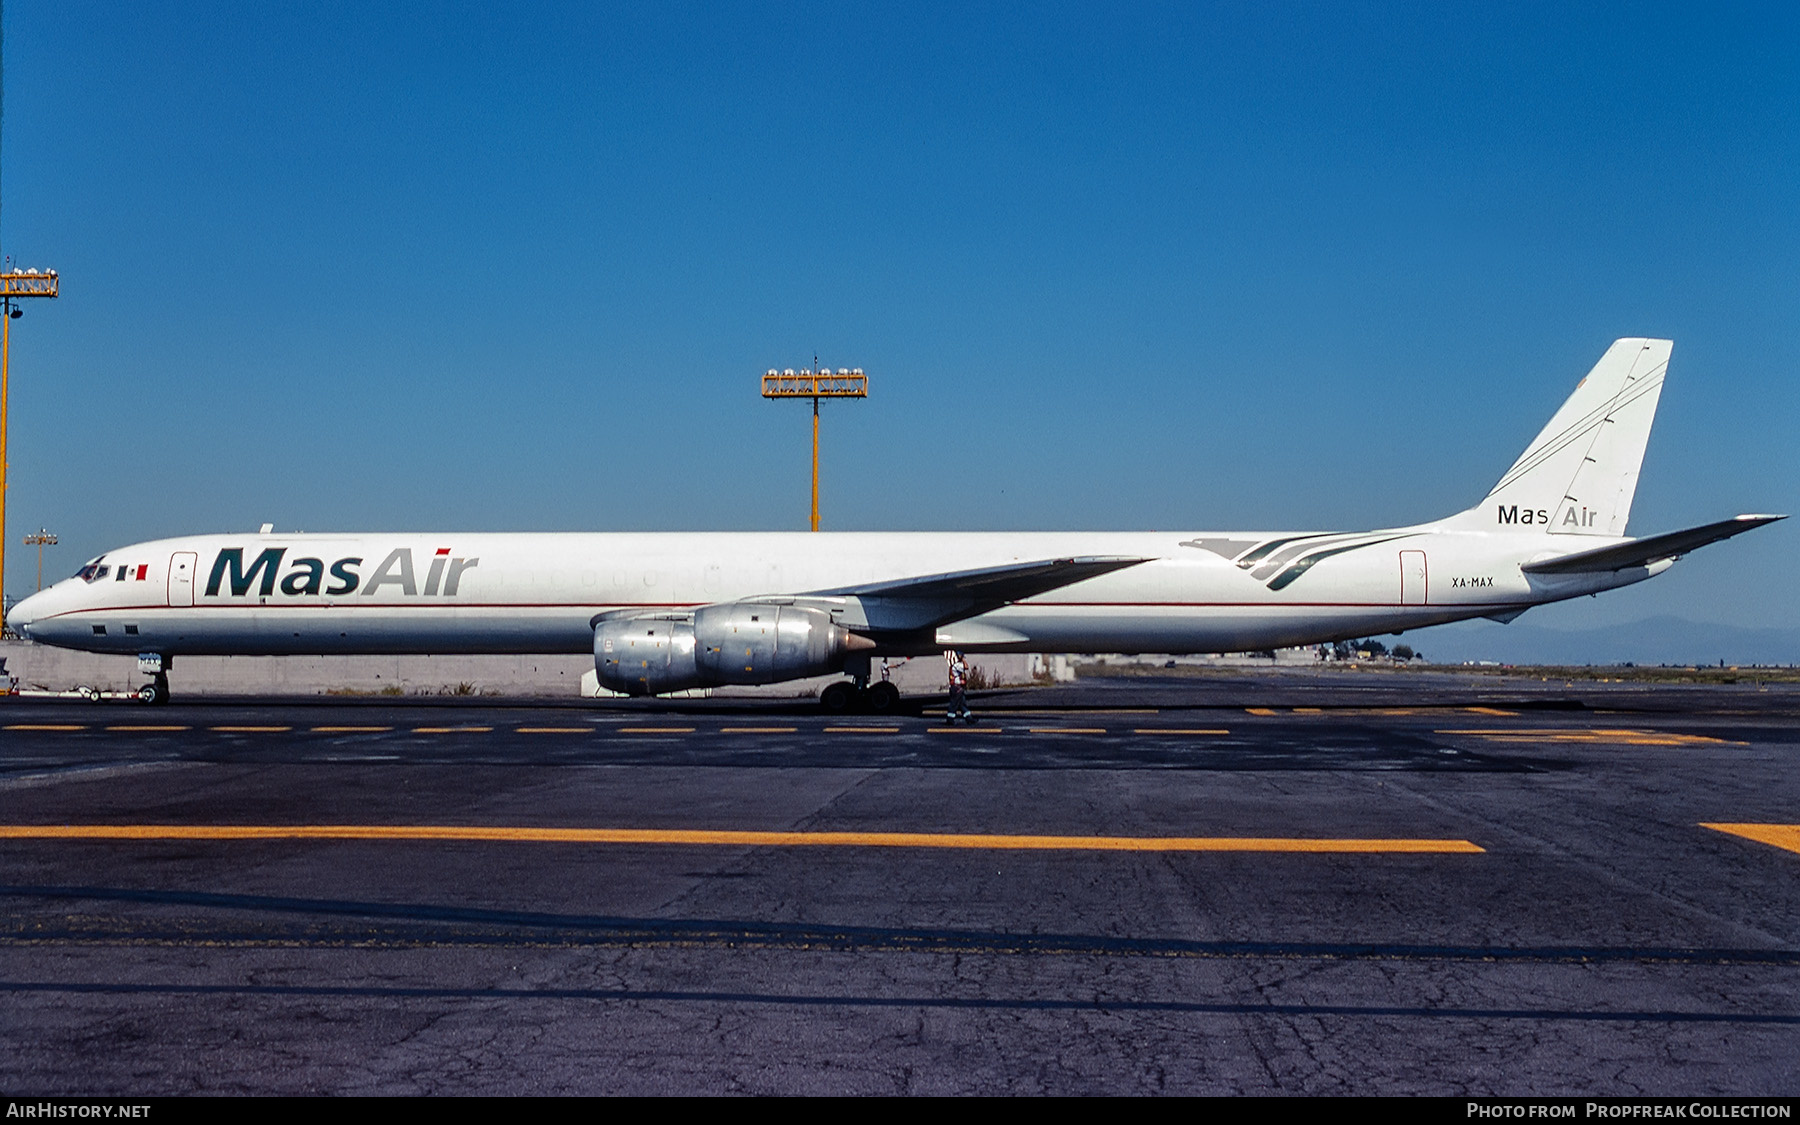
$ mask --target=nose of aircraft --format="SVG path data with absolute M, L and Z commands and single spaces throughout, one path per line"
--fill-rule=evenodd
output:
M 5 615 L 6 625 L 24 636 L 28 636 L 30 627 L 44 606 L 47 591 L 40 591 L 15 604 Z

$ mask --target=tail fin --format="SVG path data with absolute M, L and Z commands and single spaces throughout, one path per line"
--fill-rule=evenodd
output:
M 1455 526 L 1541 531 L 1552 534 L 1623 536 L 1672 349 L 1672 341 L 1629 337 L 1615 342 L 1536 438 L 1478 506 L 1445 522 Z

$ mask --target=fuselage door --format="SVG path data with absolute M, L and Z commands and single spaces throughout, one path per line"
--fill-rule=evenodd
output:
M 1422 606 L 1427 604 L 1427 566 L 1426 553 L 1422 551 L 1401 551 L 1399 555 L 1401 572 L 1401 604 L 1405 606 Z
M 168 579 L 168 604 L 173 607 L 190 607 L 194 605 L 194 578 L 198 555 L 193 552 L 175 552 L 171 558 Z

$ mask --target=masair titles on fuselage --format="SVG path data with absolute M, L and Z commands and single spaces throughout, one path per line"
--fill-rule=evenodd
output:
M 404 596 L 452 596 L 457 594 L 463 573 L 479 565 L 479 558 L 452 556 L 450 547 L 437 547 L 431 555 L 422 586 L 416 579 L 413 548 L 402 547 L 391 550 L 364 583 L 358 569 L 365 562 L 361 556 L 340 557 L 329 564 L 330 584 L 326 584 L 327 564 L 321 558 L 298 556 L 286 560 L 287 571 L 276 579 L 289 549 L 285 547 L 263 548 L 246 568 L 243 547 L 229 547 L 220 549 L 205 585 L 205 597 L 216 597 L 227 588 L 232 596 L 245 596 L 253 591 L 264 599 L 278 592 L 292 596 L 314 595 L 341 596 L 361 591 L 366 596 L 374 596 L 388 585 Z

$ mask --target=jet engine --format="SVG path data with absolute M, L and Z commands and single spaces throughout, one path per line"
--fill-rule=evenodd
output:
M 609 690 L 635 695 L 653 695 L 688 689 L 703 685 L 695 659 L 696 644 L 691 615 L 649 614 L 637 616 L 603 618 L 595 626 L 594 649 L 598 683 Z
M 808 607 L 754 603 L 727 603 L 702 608 L 690 614 L 655 613 L 602 618 L 595 627 L 595 655 L 598 680 L 604 688 L 634 695 L 656 695 L 697 687 L 730 684 L 763 684 L 842 671 L 847 653 L 874 648 L 874 643 L 835 624 L 827 612 Z

